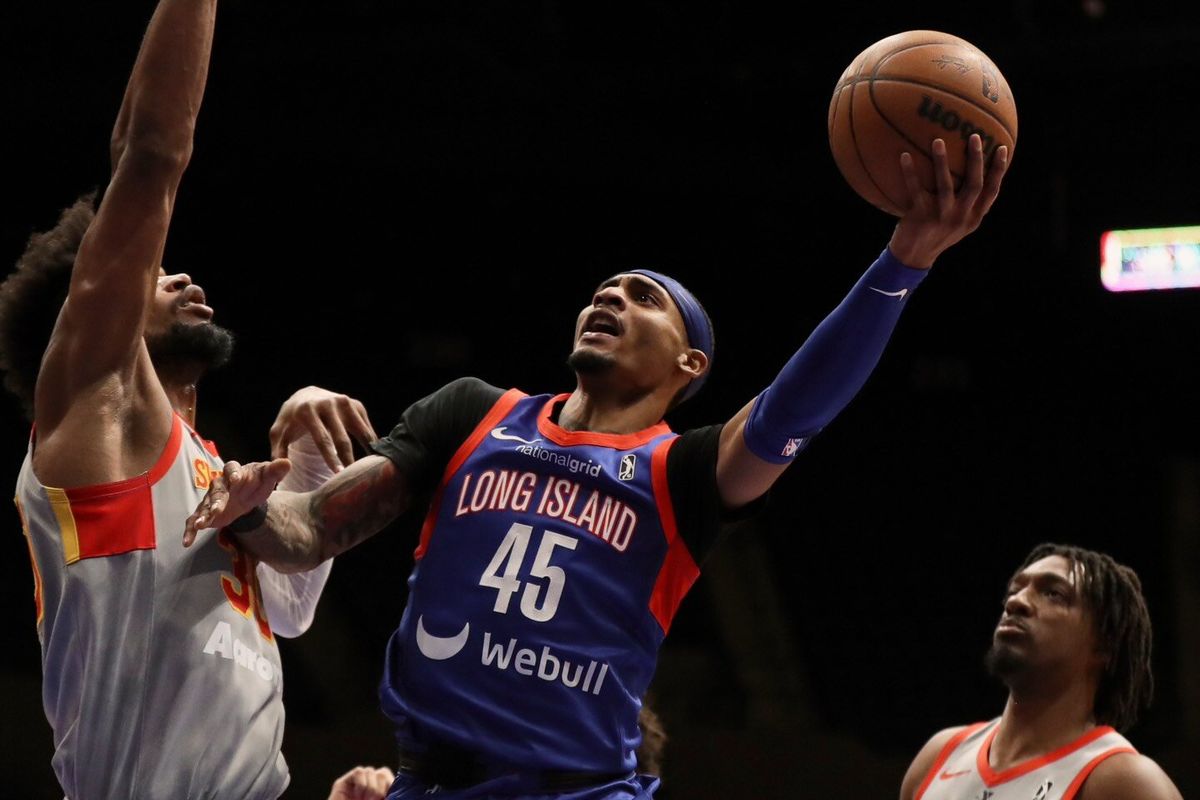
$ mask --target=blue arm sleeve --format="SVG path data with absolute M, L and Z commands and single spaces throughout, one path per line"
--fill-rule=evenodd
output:
M 771 385 L 759 395 L 744 428 L 744 439 L 751 452 L 766 462 L 788 464 L 816 433 L 829 424 L 861 389 L 882 355 L 908 297 L 929 271 L 904 266 L 886 248 L 833 312 L 828 315 L 782 369 Z

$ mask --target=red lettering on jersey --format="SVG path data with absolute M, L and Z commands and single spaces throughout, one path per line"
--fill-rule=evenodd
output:
M 213 477 L 220 474 L 220 471 L 215 469 L 207 462 L 198 458 L 193 461 L 194 481 L 196 487 L 203 490 L 207 490 L 211 485 Z
M 230 552 L 233 564 L 233 576 L 222 574 L 220 578 L 223 590 L 232 607 L 248 619 L 253 614 L 258 624 L 260 635 L 269 642 L 274 638 L 260 598 L 261 593 L 253 559 L 241 550 L 237 544 L 222 530 L 218 535 L 218 541 L 221 547 Z

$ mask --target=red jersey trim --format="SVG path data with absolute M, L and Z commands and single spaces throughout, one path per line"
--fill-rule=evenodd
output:
M 652 487 L 667 544 L 667 551 L 651 594 L 649 608 L 665 634 L 669 631 L 670 625 L 684 597 L 699 576 L 699 570 L 683 539 L 679 536 L 667 478 L 667 455 L 677 438 L 670 438 L 654 449 L 651 459 Z
M 1111 756 L 1123 753 L 1135 753 L 1137 752 L 1132 746 L 1119 746 L 1102 753 L 1090 761 L 1076 776 L 1064 794 L 1062 800 L 1073 800 L 1077 793 L 1091 773 L 1099 764 Z
M 985 721 L 975 723 L 956 733 L 942 748 L 914 796 L 914 800 L 919 800 L 929 788 L 938 773 L 949 759 L 951 755 L 965 739 L 973 734 L 989 723 Z
M 539 414 L 537 424 L 539 432 L 555 443 L 561 446 L 586 445 L 600 446 L 623 450 L 630 449 L 644 445 L 657 437 L 671 432 L 669 426 L 664 422 L 630 434 L 610 434 L 587 431 L 568 431 L 552 421 L 550 416 L 556 403 L 562 402 L 572 396 L 568 393 L 562 393 L 548 400 Z
M 117 494 L 141 486 L 152 486 L 165 476 L 178 454 L 182 442 L 183 422 L 177 414 L 173 414 L 171 431 L 167 442 L 157 461 L 146 473 L 127 479 L 107 483 L 62 490 L 72 502 Z
M 1081 736 L 1076 740 L 1042 756 L 1032 758 L 999 773 L 995 772 L 990 765 L 990 747 L 999 729 L 998 725 L 990 732 L 977 752 L 977 766 L 985 784 L 990 787 L 1012 780 L 1060 759 L 1074 752 L 1101 737 L 1115 730 L 1109 726 L 1099 726 Z
M 193 430 L 192 432 L 194 436 L 204 449 L 215 458 L 220 459 L 221 457 L 217 446 L 214 441 L 206 439 Z
M 516 389 L 510 389 L 501 396 L 451 458 L 444 472 L 440 483 L 431 502 L 423 524 L 417 548 L 414 552 L 414 559 L 420 560 L 426 551 L 436 523 L 446 485 L 457 471 L 488 434 L 490 430 L 508 414 L 516 404 L 528 395 Z
M 43 487 L 59 526 L 65 564 L 74 563 L 80 559 L 113 556 L 137 550 L 155 549 L 157 544 L 151 488 L 166 475 L 178 455 L 182 440 L 183 424 L 179 415 L 172 415 L 172 428 L 162 453 L 147 473 L 131 478 L 97 485 L 69 488 Z

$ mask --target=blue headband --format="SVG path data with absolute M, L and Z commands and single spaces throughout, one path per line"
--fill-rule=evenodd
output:
M 686 400 L 699 391 L 710 373 L 714 354 L 714 336 L 711 322 L 703 307 L 693 294 L 676 280 L 660 273 L 645 269 L 632 269 L 625 272 L 646 276 L 660 284 L 668 293 L 679 310 L 684 322 L 689 346 L 702 351 L 709 359 L 709 369 L 702 375 L 690 383 L 685 391 L 682 399 Z

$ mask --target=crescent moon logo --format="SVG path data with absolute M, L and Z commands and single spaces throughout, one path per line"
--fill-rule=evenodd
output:
M 423 615 L 417 619 L 416 642 L 419 650 L 426 657 L 432 660 L 443 660 L 448 659 L 459 653 L 466 644 L 469 634 L 469 622 L 465 623 L 461 631 L 456 635 L 449 637 L 440 637 L 429 634 L 424 628 Z

